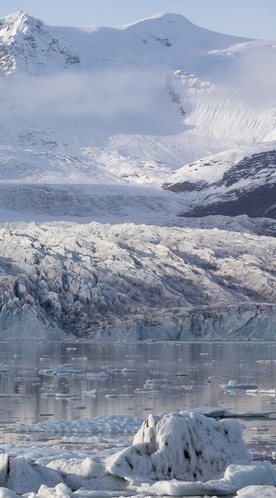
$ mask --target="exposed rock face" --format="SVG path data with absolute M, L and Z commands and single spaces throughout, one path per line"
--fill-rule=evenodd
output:
M 267 144 L 268 151 L 250 154 L 237 162 L 225 166 L 225 161 L 217 159 L 217 155 L 205 161 L 200 161 L 200 165 L 195 163 L 183 168 L 176 173 L 177 181 L 173 183 L 174 175 L 172 175 L 168 181 L 163 184 L 163 188 L 179 194 L 183 193 L 198 193 L 198 198 L 194 200 L 189 209 L 181 214 L 187 217 L 196 217 L 212 215 L 236 216 L 244 214 L 253 217 L 259 217 L 276 218 L 276 149 L 270 149 L 271 144 Z M 212 167 L 217 167 L 218 175 L 221 167 L 222 173 L 220 178 L 214 180 L 208 173 Z M 200 173 L 196 175 L 193 180 L 191 173 L 196 171 L 201 166 L 201 176 L 199 180 Z

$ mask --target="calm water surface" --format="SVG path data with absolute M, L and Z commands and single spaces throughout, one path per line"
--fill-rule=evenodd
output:
M 69 421 L 113 414 L 131 415 L 146 418 L 149 413 L 159 414 L 176 410 L 185 410 L 201 406 L 216 406 L 237 412 L 248 411 L 276 411 L 276 396 L 271 394 L 248 394 L 245 389 L 228 389 L 224 387 L 230 379 L 242 384 L 257 384 L 260 389 L 269 390 L 276 388 L 276 343 L 121 343 L 109 344 L 12 342 L 0 342 L 0 444 L 20 441 L 17 431 L 18 426 L 29 425 L 47 420 Z M 243 419 L 244 437 L 249 448 L 256 453 L 271 456 L 275 446 L 276 436 L 276 419 L 274 414 L 267 418 Z M 106 372 L 108 376 L 97 377 L 98 372 Z M 95 394 L 88 395 L 84 393 L 95 389 Z

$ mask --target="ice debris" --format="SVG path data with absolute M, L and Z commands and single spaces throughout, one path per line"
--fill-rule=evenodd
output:
M 105 455 L 82 458 L 68 458 L 58 456 L 50 462 L 33 462 L 22 456 L 17 457 L 0 454 L 0 498 L 16 498 L 17 494 L 31 493 L 32 498 L 39 498 L 83 496 L 127 496 L 135 494 L 178 496 L 228 495 L 237 493 L 242 496 L 267 497 L 275 497 L 276 469 L 269 461 L 255 461 L 243 442 L 241 425 L 234 419 L 225 419 L 218 421 L 212 417 L 217 410 L 205 408 L 206 416 L 199 412 L 175 412 L 159 416 L 150 415 L 143 423 L 134 438 L 132 445 L 110 456 Z M 110 430 L 111 421 L 117 426 L 130 421 L 129 419 L 109 418 L 98 420 Z

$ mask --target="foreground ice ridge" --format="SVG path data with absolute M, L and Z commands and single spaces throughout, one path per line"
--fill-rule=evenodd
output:
M 258 236 L 251 233 L 214 229 L 162 227 L 129 224 L 113 225 L 94 223 L 83 225 L 69 223 L 21 224 L 2 225 L 0 232 L 0 327 L 2 339 L 57 339 L 74 336 L 85 339 L 110 340 L 121 338 L 135 340 L 155 339 L 164 340 L 207 339 L 274 339 L 276 328 L 275 304 L 276 294 L 275 238 Z
M 39 461 L 34 462 L 22 456 L 10 456 L 4 453 L 0 454 L 0 498 L 13 498 L 24 494 L 25 498 L 45 497 L 116 496 L 134 496 L 156 495 L 160 496 L 227 495 L 238 492 L 246 497 L 249 485 L 253 496 L 275 496 L 276 471 L 270 462 L 253 461 L 252 456 L 247 450 L 243 440 L 241 425 L 235 420 L 216 420 L 197 412 L 174 412 L 160 416 L 149 416 L 137 433 L 132 445 L 110 456 L 100 455 L 83 458 L 60 458 L 58 452 L 47 465 Z

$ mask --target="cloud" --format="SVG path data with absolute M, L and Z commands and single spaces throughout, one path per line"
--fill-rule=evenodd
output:
M 236 83 L 240 90 L 239 92 L 240 96 L 244 101 L 253 106 L 260 109 L 266 106 L 271 106 L 274 101 L 275 104 L 276 71 L 275 59 L 276 55 L 276 47 L 268 43 L 266 47 L 255 48 L 255 50 L 248 51 L 245 56 L 239 56 L 236 73 Z
M 138 112 L 142 108 L 149 103 L 149 91 L 154 89 L 145 74 L 133 73 L 115 73 L 111 71 L 107 71 L 103 73 L 97 72 L 90 74 L 60 74 L 50 77 L 40 77 L 39 81 L 34 78 L 26 81 L 21 87 L 20 97 L 23 98 L 24 103 L 45 112 L 49 111 L 67 116 L 73 114 L 81 115 L 110 116 L 119 111 L 125 110 Z
M 46 77 L 26 77 L 21 81 L 16 79 L 8 85 L 9 99 L 17 109 L 19 113 L 27 113 L 42 120 L 64 120 L 77 122 L 84 119 L 92 129 L 101 128 L 106 133 L 168 133 L 173 125 L 181 122 L 176 113 L 176 120 L 173 124 L 173 119 L 167 120 L 170 104 L 166 88 L 166 73 L 159 68 L 153 68 L 149 70 L 135 69 L 121 70 L 116 68 L 84 73 L 72 73 L 68 72 Z

